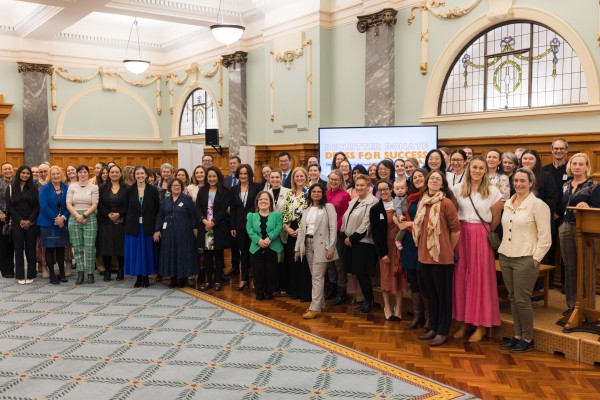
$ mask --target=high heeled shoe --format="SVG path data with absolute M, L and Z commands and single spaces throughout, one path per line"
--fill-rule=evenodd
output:
M 178 285 L 178 281 L 176 277 L 171 277 L 170 282 L 168 287 L 172 289 L 177 287 Z
M 90 284 L 94 284 L 95 282 L 94 274 L 92 273 L 90 274 L 88 274 L 88 276 L 87 283 Z
M 477 326 L 477 327 L 474 332 L 469 338 L 469 342 L 474 343 L 476 342 L 480 342 L 485 335 L 487 329 L 483 326 Z
M 238 291 L 242 291 L 248 287 L 249 285 L 248 281 L 241 281 L 239 287 L 238 287 L 234 290 Z
M 143 276 L 142 279 L 142 285 L 140 285 L 144 288 L 146 288 L 150 286 L 149 281 L 149 280 L 148 276 Z
M 134 288 L 138 288 L 142 286 L 142 277 L 141 275 L 137 275 L 137 276 L 136 280 L 134 284 Z

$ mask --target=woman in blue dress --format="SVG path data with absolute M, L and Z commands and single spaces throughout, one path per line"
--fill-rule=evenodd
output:
M 402 242 L 401 260 L 402 266 L 406 270 L 411 293 L 413 312 L 413 319 L 411 323 L 405 327 L 405 330 L 413 330 L 426 324 L 425 317 L 426 311 L 424 304 L 426 294 L 422 285 L 422 280 L 418 258 L 417 248 L 414 242 L 412 234 L 406 234 Z M 407 201 L 408 205 L 406 219 L 399 224 L 400 229 L 412 229 L 413 220 L 416 214 L 427 174 L 427 170 L 421 168 L 417 168 L 412 172 Z
M 128 188 L 127 199 L 127 209 L 125 223 L 125 274 L 137 277 L 134 287 L 149 287 L 148 275 L 156 273 L 157 254 L 153 239 L 153 235 L 156 222 L 156 218 L 160 205 L 159 193 L 156 187 L 147 183 L 148 172 L 144 166 L 137 166 L 134 170 L 135 183 Z
M 171 281 L 169 287 L 174 288 L 178 286 L 182 288 L 186 285 L 187 278 L 194 275 L 198 272 L 197 262 L 196 239 L 198 232 L 198 221 L 195 206 L 191 197 L 183 193 L 186 186 L 182 180 L 176 178 L 169 183 L 168 191 L 172 194 L 161 203 L 155 226 L 154 242 L 160 242 L 160 251 L 159 274 L 163 276 L 171 276 Z

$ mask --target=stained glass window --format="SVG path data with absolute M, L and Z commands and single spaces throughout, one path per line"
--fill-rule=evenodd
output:
M 492 28 L 473 40 L 460 54 L 448 74 L 443 88 L 438 111 L 440 115 L 471 113 L 567 105 L 584 104 L 588 102 L 588 89 L 584 71 L 571 46 L 559 34 L 544 26 L 529 22 L 513 22 Z
M 207 128 L 218 128 L 218 123 L 217 112 L 215 108 L 213 100 L 209 94 L 203 88 L 198 88 L 189 95 L 186 101 L 181 115 L 179 132 L 180 136 L 191 136 L 205 134 Z

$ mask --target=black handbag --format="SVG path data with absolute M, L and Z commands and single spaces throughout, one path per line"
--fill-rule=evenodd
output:
M 484 228 L 488 233 L 488 242 L 493 250 L 497 250 L 500 246 L 502 241 L 498 234 L 496 232 L 488 230 L 486 224 L 487 224 L 482 218 L 478 212 L 474 204 L 470 195 L 469 196 L 469 200 L 470 200 L 477 215 L 481 221 L 484 227 Z

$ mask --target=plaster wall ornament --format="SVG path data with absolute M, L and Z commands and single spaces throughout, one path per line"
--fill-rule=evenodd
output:
M 237 51 L 233 53 L 225 55 L 222 56 L 222 64 L 225 68 L 229 68 L 231 65 L 235 69 L 238 63 L 239 64 L 243 64 L 247 62 L 247 59 L 248 53 L 243 51 Z
M 166 75 L 166 83 L 168 87 L 169 95 L 169 111 L 172 115 L 174 111 L 173 100 L 174 93 L 173 88 L 173 80 L 177 86 L 184 85 L 191 77 L 192 85 L 198 84 L 198 74 L 205 78 L 211 78 L 218 74 L 219 97 L 218 102 L 219 106 L 223 106 L 223 96 L 222 91 L 223 87 L 222 72 L 222 60 L 220 58 L 212 64 L 213 70 L 202 72 L 198 63 L 194 62 L 184 70 L 185 74 L 184 78 L 180 80 L 175 79 L 179 76 L 175 73 L 170 73 Z
M 397 21 L 396 16 L 398 12 L 396 9 L 390 8 L 385 8 L 378 12 L 371 14 L 357 16 L 358 20 L 357 25 L 357 30 L 361 33 L 366 32 L 369 28 L 374 27 L 376 36 L 378 33 L 378 27 L 382 25 L 395 25 Z
M 421 52 L 420 71 L 422 75 L 426 75 L 428 70 L 428 45 L 429 29 L 428 22 L 430 13 L 435 17 L 442 20 L 451 19 L 456 19 L 469 14 L 482 0 L 473 0 L 467 7 L 454 7 L 443 10 L 438 9 L 445 6 L 447 2 L 440 0 L 428 0 L 420 2 L 420 5 L 411 8 L 410 16 L 407 21 L 410 26 L 416 17 L 416 12 L 421 9 L 421 33 L 420 37 L 421 47 Z M 512 7 L 512 0 L 490 0 L 490 10 L 494 9 L 494 13 L 501 16 L 503 12 L 507 12 L 505 3 L 509 2 Z
M 297 59 L 306 54 L 306 59 L 307 65 L 306 70 L 307 100 L 306 98 L 307 110 L 306 110 L 308 118 L 311 118 L 313 114 L 312 93 L 312 81 L 313 77 L 312 68 L 312 40 L 304 40 L 304 32 L 299 32 L 286 35 L 274 40 L 274 48 L 269 52 L 270 56 L 270 79 L 269 83 L 270 109 L 271 121 L 274 122 L 275 118 L 275 113 L 274 109 L 275 99 L 274 62 L 284 62 L 290 71 L 292 62 Z
M 506 19 L 512 16 L 514 12 L 513 11 L 513 0 L 489 0 L 489 10 L 487 15 L 489 19 L 493 21 Z

